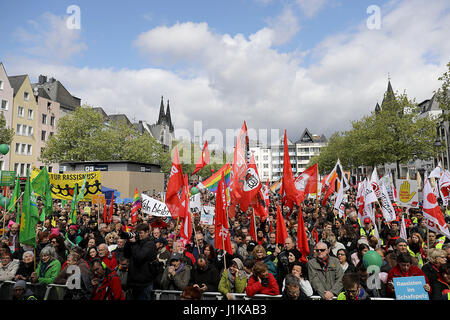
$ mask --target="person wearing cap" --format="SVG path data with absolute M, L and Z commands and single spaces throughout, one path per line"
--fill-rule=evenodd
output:
M 191 266 L 183 262 L 182 261 L 182 256 L 179 252 L 175 252 L 171 254 L 169 259 L 169 263 L 164 272 L 161 279 L 161 286 L 163 290 L 176 290 L 181 291 L 189 284 L 191 270 Z
M 365 225 L 360 228 L 360 235 L 362 236 L 366 236 L 366 238 L 368 238 L 375 235 L 375 229 L 373 225 L 372 220 L 368 217 L 367 217 L 363 219 L 364 224 Z
M 161 237 L 160 237 L 155 240 L 155 245 L 157 249 L 158 253 L 157 254 L 157 260 L 163 264 L 165 267 L 170 256 L 170 252 L 166 249 L 167 244 L 167 240 L 165 238 Z
M 13 300 L 17 301 L 30 300 L 37 300 L 32 291 L 28 288 L 27 287 L 26 282 L 23 280 L 19 280 L 14 284 L 13 291 Z
M 224 295 L 228 300 L 234 300 L 233 293 L 244 293 L 247 285 L 247 277 L 243 270 L 244 266 L 242 261 L 238 258 L 234 258 L 231 263 L 228 269 L 223 270 L 220 281 L 218 287 L 218 291 Z

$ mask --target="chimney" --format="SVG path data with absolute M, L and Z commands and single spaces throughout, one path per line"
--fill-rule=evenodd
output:
M 53 83 L 54 81 L 55 83 L 56 79 L 52 77 L 52 78 L 49 79 L 49 82 Z
M 39 84 L 43 84 L 47 82 L 47 77 L 43 75 L 40 75 L 39 78 Z

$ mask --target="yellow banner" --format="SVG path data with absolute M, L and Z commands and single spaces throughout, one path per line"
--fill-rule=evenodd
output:
M 49 173 L 49 177 L 52 194 L 52 198 L 56 199 L 71 200 L 73 199 L 73 195 L 75 184 L 78 184 L 78 193 L 81 188 L 84 181 L 85 175 L 87 174 L 85 197 L 79 201 L 92 201 L 93 195 L 101 194 L 101 171 L 93 171 L 81 173 L 77 172 L 65 173 L 61 174 Z M 36 168 L 33 168 L 30 176 L 32 180 L 39 174 L 40 170 Z

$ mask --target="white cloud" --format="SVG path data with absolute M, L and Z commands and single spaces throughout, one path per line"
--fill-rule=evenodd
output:
M 437 79 L 444 71 L 450 55 L 450 45 L 447 40 L 450 23 L 449 2 L 441 0 L 425 3 L 417 0 L 390 3 L 382 9 L 382 29 L 369 31 L 364 20 L 352 31 L 329 36 L 311 51 L 313 64 L 305 66 L 298 52 L 282 53 L 276 50 L 277 41 L 283 41 L 277 36 L 277 20 L 247 37 L 241 34 L 222 34 L 212 31 L 208 24 L 188 22 L 154 28 L 137 36 L 134 45 L 152 64 L 159 63 L 159 68 L 148 68 L 136 70 L 79 68 L 38 63 L 33 60 L 6 64 L 8 74 L 28 73 L 34 77 L 43 73 L 61 80 L 71 92 L 85 102 L 102 107 L 109 113 L 125 113 L 132 119 L 156 122 L 161 94 L 170 101 L 172 116 L 175 128 L 186 128 L 192 131 L 194 120 L 203 120 L 203 130 L 210 128 L 224 129 L 228 128 L 239 129 L 245 119 L 249 128 L 287 128 L 289 137 L 295 141 L 306 126 L 313 133 L 330 135 L 336 131 L 348 129 L 351 121 L 371 112 L 377 102 L 381 102 L 387 83 L 388 72 L 395 90 L 405 91 L 419 102 L 430 97 L 440 84 Z
M 312 17 L 322 9 L 323 9 L 329 0 L 296 0 L 296 2 L 301 9 L 307 17 Z
M 15 33 L 18 40 L 26 46 L 25 51 L 34 56 L 38 57 L 42 60 L 48 61 L 65 62 L 70 61 L 72 57 L 81 54 L 87 49 L 87 45 L 80 40 L 81 29 L 69 29 L 67 26 L 67 17 L 57 16 L 47 12 L 40 16 L 37 21 L 32 20 L 28 21 L 28 26 L 22 26 L 18 28 Z

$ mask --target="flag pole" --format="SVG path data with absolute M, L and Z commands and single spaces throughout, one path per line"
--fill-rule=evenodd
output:
M 23 193 L 23 191 L 20 196 L 16 199 L 13 205 L 15 208 L 15 206 L 21 197 L 22 197 Z M 3 220 L 3 223 L 5 223 L 5 218 L 4 220 L 5 215 L 9 213 L 10 211 L 11 210 L 7 210 L 3 216 L 1 220 Z M 15 222 L 18 223 L 17 221 Z M 17 215 L 16 218 L 17 219 Z

